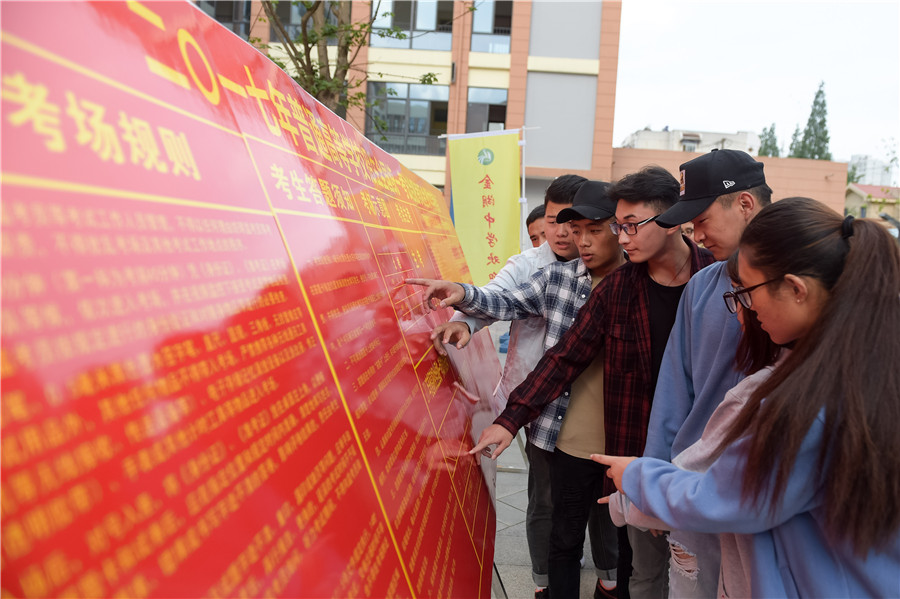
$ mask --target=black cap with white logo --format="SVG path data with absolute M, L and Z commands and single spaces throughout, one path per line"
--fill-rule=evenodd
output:
M 615 216 L 616 201 L 610 198 L 608 192 L 612 185 L 605 182 L 588 180 L 583 183 L 574 196 L 572 206 L 561 211 L 557 215 L 557 222 L 561 223 L 581 219 L 602 220 Z
M 658 217 L 655 222 L 660 226 L 668 228 L 680 225 L 694 219 L 707 209 L 719 196 L 756 187 L 766 183 L 762 163 L 755 160 L 748 154 L 742 151 L 714 149 L 709 153 L 682 164 L 680 168 L 680 197 L 678 202 Z

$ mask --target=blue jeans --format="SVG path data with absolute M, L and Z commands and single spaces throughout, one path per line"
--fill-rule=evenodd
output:
M 669 541 L 673 547 L 680 549 L 681 557 L 671 556 L 669 576 L 670 595 L 674 597 L 695 598 L 712 597 L 717 596 L 720 567 L 720 541 L 718 535 L 672 530 L 669 535 Z
M 665 535 L 654 537 L 649 531 L 643 532 L 629 525 L 626 527 L 633 554 L 632 559 L 633 570 L 629 584 L 630 595 L 636 598 L 665 599 L 669 596 L 667 569 L 669 561 L 669 543 Z

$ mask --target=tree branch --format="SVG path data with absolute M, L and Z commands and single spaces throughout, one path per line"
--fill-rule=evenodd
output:
M 312 58 L 312 44 L 309 37 L 308 28 L 310 19 L 313 19 L 313 24 L 318 28 L 314 15 L 321 9 L 322 4 L 321 0 L 312 3 L 308 2 L 303 2 L 306 11 L 301 18 L 301 39 L 303 44 L 305 59 L 304 72 L 310 85 L 313 86 L 317 80 Z
M 304 67 L 302 57 L 285 29 L 272 4 L 271 0 L 262 0 L 262 5 L 270 22 L 273 26 L 285 49 L 289 59 L 293 64 L 298 73 L 304 72 Z

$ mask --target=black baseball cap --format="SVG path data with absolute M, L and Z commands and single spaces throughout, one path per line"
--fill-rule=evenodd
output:
M 680 199 L 673 206 L 659 216 L 655 221 L 660 227 L 669 228 L 680 225 L 694 219 L 707 209 L 719 196 L 756 187 L 766 183 L 762 164 L 745 152 L 736 150 L 715 149 L 708 153 L 680 165 Z
M 561 211 L 557 215 L 557 222 L 561 223 L 580 219 L 605 220 L 615 215 L 616 202 L 609 197 L 610 184 L 605 182 L 588 180 L 583 183 L 574 196 L 572 206 Z

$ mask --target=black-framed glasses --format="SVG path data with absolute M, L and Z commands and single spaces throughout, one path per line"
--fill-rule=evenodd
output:
M 729 312 L 735 314 L 737 310 L 737 301 L 746 309 L 750 309 L 752 305 L 752 300 L 750 292 L 758 288 L 774 282 L 780 281 L 785 277 L 781 276 L 747 288 L 742 287 L 738 287 L 731 291 L 723 293 L 723 299 Z
M 609 224 L 612 233 L 617 236 L 623 231 L 629 236 L 633 236 L 637 234 L 638 227 L 653 221 L 657 219 L 659 215 L 654 216 L 637 223 L 627 223 L 619 224 L 614 222 Z

